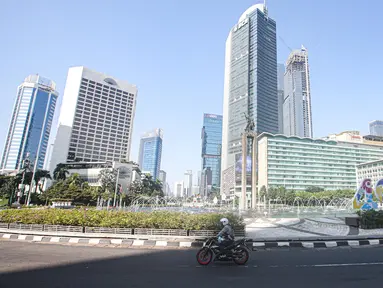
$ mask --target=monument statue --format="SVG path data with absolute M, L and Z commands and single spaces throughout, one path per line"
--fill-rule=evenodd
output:
M 255 125 L 254 120 L 245 113 L 244 114 L 247 121 L 247 124 L 245 128 L 245 132 L 253 132 L 255 129 Z

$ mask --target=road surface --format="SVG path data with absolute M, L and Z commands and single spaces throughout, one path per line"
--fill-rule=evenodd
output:
M 17 287 L 68 287 L 72 288 L 125 287 L 129 288 L 140 287 L 175 287 L 179 288 L 222 287 L 318 287 L 323 288 L 338 287 L 381 287 L 383 283 L 383 247 L 320 249 L 294 249 L 263 251 L 253 252 L 247 266 L 243 267 L 228 263 L 214 264 L 207 267 L 201 267 L 196 264 L 195 256 L 196 250 L 149 250 L 56 245 L 13 241 L 0 241 L 0 288 Z

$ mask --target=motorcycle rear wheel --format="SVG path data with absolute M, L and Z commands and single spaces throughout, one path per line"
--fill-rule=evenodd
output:
M 240 247 L 236 249 L 235 250 L 233 254 L 233 261 L 238 265 L 244 265 L 248 262 L 249 258 L 249 254 L 248 250 L 244 247 Z
M 207 265 L 211 262 L 213 257 L 213 253 L 212 253 L 211 249 L 204 247 L 198 251 L 197 256 L 196 254 L 197 262 L 201 265 Z

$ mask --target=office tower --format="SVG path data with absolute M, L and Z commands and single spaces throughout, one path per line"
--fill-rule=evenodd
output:
M 277 67 L 277 83 L 278 103 L 278 121 L 279 133 L 283 135 L 283 111 L 284 91 L 284 78 L 285 68 L 284 64 L 279 63 Z
M 201 184 L 200 189 L 202 197 L 203 196 L 208 196 L 211 191 L 212 186 L 212 182 L 213 174 L 211 168 L 212 167 L 207 167 L 202 171 L 201 180 Z
M 192 194 L 192 188 L 193 184 L 192 181 L 193 175 L 192 170 L 186 170 L 184 174 L 184 196 L 187 197 L 191 196 Z
M 167 187 L 166 183 L 167 185 L 166 178 L 166 172 L 164 170 L 160 170 L 158 176 L 158 180 L 161 181 L 164 194 L 167 194 Z
M 212 181 L 211 185 L 217 187 L 215 188 L 220 188 L 221 166 L 222 134 L 222 116 L 213 114 L 204 114 L 203 122 L 203 126 L 201 135 L 202 141 L 202 172 L 205 168 L 210 167 L 212 172 Z
M 53 118 L 58 94 L 56 90 L 56 84 L 52 81 L 37 75 L 29 75 L 18 88 L 15 102 L 6 140 L 1 163 L 1 170 L 4 172 L 9 172 L 20 168 L 24 159 L 29 155 L 30 163 L 37 169 L 42 169 L 44 165 L 51 128 Z
M 371 122 L 370 121 L 369 126 L 370 134 L 374 136 L 379 136 L 383 137 L 383 121 L 379 120 L 375 120 Z
M 245 11 L 240 17 L 238 22 L 231 30 L 226 42 L 225 72 L 224 87 L 222 143 L 222 171 L 235 164 L 235 155 L 242 153 L 242 133 L 247 125 L 246 114 L 254 120 L 255 132 L 260 132 L 279 133 L 278 122 L 277 66 L 276 22 L 268 16 L 267 6 L 258 3 Z
M 152 175 L 153 179 L 157 179 L 160 171 L 162 148 L 163 131 L 160 129 L 155 129 L 155 130 L 145 133 L 141 138 L 139 152 L 139 165 L 141 170 L 149 173 Z
M 290 136 L 308 137 L 312 138 L 313 136 L 310 87 L 309 73 L 308 54 L 306 49 L 302 46 L 301 50 L 296 50 L 291 52 L 286 63 L 286 70 L 284 78 L 284 85 L 283 124 L 284 126 L 283 131 L 285 135 Z
M 102 73 L 96 72 L 81 66 L 69 68 L 59 120 L 59 125 L 50 163 L 50 171 L 54 170 L 57 164 L 71 161 L 80 162 L 114 161 L 129 160 L 130 155 L 131 139 L 136 104 L 137 90 L 135 86 Z
M 174 197 L 184 197 L 184 182 L 182 181 L 178 182 L 175 182 L 174 185 L 174 189 L 173 194 L 174 192 Z

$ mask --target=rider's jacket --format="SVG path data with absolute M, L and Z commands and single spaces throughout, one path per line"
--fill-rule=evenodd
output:
M 219 237 L 223 237 L 225 239 L 230 240 L 234 240 L 234 231 L 232 227 L 228 224 L 224 226 L 222 230 L 221 230 L 217 236 Z

